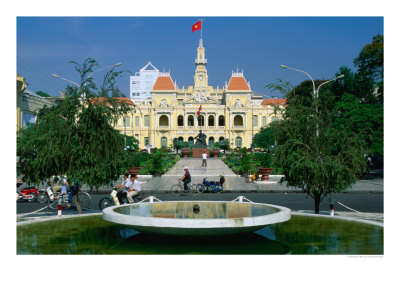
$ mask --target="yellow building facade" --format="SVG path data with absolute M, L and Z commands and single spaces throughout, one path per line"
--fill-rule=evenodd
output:
M 174 138 L 194 144 L 194 137 L 198 135 L 200 128 L 207 136 L 207 143 L 210 145 L 223 139 L 229 139 L 231 147 L 250 147 L 254 135 L 276 118 L 281 118 L 281 114 L 275 112 L 274 106 L 284 107 L 285 99 L 264 99 L 260 96 L 255 96 L 242 72 L 232 72 L 230 79 L 223 88 L 208 86 L 207 60 L 202 40 L 200 39 L 195 60 L 194 85 L 186 88 L 179 88 L 171 77 L 169 72 L 160 74 L 151 91 L 151 99 L 136 100 L 133 102 L 135 107 L 134 111 L 119 120 L 113 125 L 126 135 L 133 136 L 139 141 L 140 148 L 153 147 L 171 146 Z

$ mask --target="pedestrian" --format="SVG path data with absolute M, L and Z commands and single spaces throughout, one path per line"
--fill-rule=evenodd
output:
M 133 197 L 137 195 L 141 190 L 141 187 L 139 181 L 137 180 L 137 176 L 136 174 L 132 174 L 131 177 L 131 183 L 128 190 L 127 191 L 127 196 L 129 203 L 133 203 Z
M 205 151 L 203 151 L 202 158 L 202 167 L 207 167 L 207 153 L 206 155 Z
M 184 183 L 184 191 L 187 192 L 188 192 L 189 188 L 188 187 L 188 183 L 192 182 L 191 181 L 191 176 L 189 172 L 188 167 L 184 167 L 185 174 L 179 179 Z

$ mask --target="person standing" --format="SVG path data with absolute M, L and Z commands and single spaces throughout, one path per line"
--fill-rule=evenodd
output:
M 127 191 L 127 196 L 129 203 L 133 203 L 133 197 L 137 195 L 141 190 L 141 187 L 139 181 L 137 180 L 137 176 L 138 175 L 135 174 L 131 175 L 131 183 L 128 190 Z
M 203 151 L 202 158 L 202 167 L 207 167 L 207 153 L 206 155 L 205 151 Z
M 179 179 L 184 183 L 184 191 L 187 192 L 188 192 L 188 183 L 192 182 L 191 181 L 191 176 L 188 170 L 188 167 L 184 167 L 185 174 Z

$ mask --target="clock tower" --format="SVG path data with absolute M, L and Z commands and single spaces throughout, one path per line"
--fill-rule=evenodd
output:
M 203 91 L 208 90 L 208 78 L 207 71 L 205 67 L 207 63 L 207 59 L 205 57 L 205 50 L 203 46 L 203 42 L 201 38 L 199 41 L 199 45 L 197 49 L 197 56 L 195 60 L 196 70 L 195 69 L 194 82 L 194 89 L 198 91 Z

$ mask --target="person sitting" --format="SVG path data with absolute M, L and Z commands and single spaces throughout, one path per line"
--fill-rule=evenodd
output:
M 130 175 L 129 173 L 125 173 L 124 176 L 124 181 L 122 184 L 115 186 L 115 190 L 116 188 L 118 191 L 112 195 L 115 205 L 123 204 L 123 197 L 126 196 L 126 193 L 131 183 L 130 179 Z M 121 190 L 118 190 L 119 188 Z
M 136 174 L 132 174 L 130 180 L 131 178 L 131 183 L 128 190 L 127 191 L 127 198 L 130 204 L 134 202 L 133 197 L 137 195 L 141 190 L 141 186 L 138 180 L 137 181 L 137 176 Z
M 188 167 L 184 167 L 185 174 L 179 179 L 184 183 L 184 192 L 188 192 L 189 189 L 188 184 L 189 183 L 191 182 L 191 176 L 188 170 Z
M 54 201 L 58 199 L 58 195 L 54 193 L 52 189 L 53 181 L 49 181 L 48 184 L 48 188 L 47 186 L 46 192 L 48 196 L 51 201 Z

